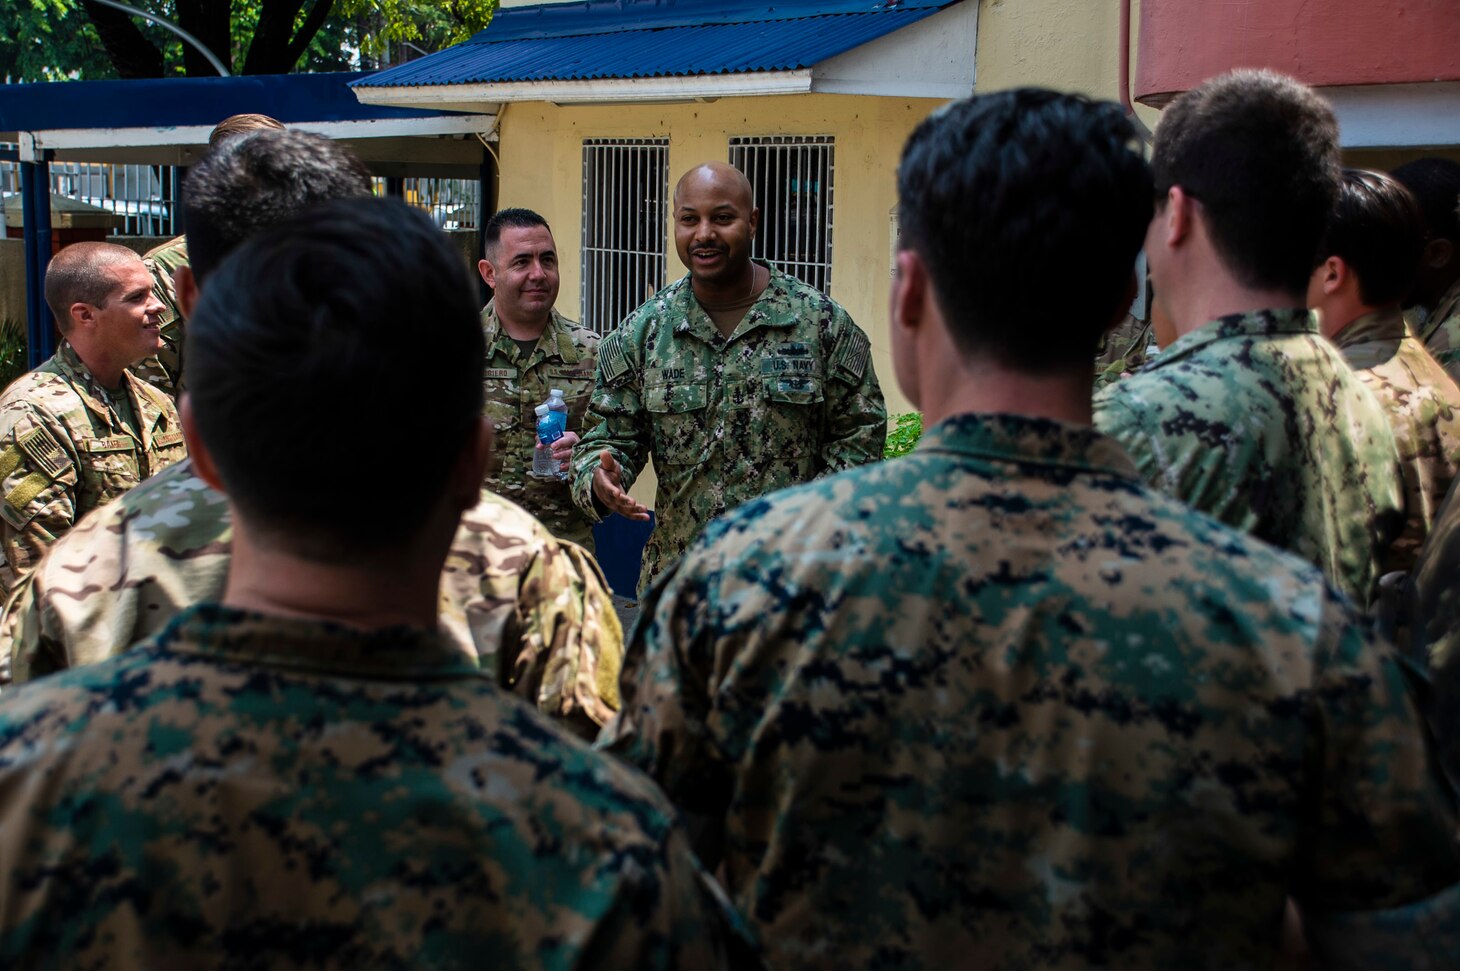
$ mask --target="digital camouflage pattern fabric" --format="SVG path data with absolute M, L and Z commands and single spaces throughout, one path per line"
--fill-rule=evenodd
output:
M 492 301 L 482 311 L 487 343 L 484 409 L 496 432 L 485 487 L 519 504 L 543 522 L 554 535 L 593 550 L 592 523 L 573 502 L 568 482 L 535 478 L 530 474 L 537 440 L 535 407 L 546 402 L 553 387 L 562 391 L 569 409 L 567 429 L 581 436 L 593 386 L 598 335 L 552 310 L 550 321 L 534 350 L 524 357 L 515 342 L 501 329 Z
M 1432 667 L 1453 672 L 1454 692 L 1444 707 L 1451 711 L 1457 734 L 1446 741 L 1460 756 L 1460 580 L 1460 497 L 1460 486 L 1454 486 L 1438 514 L 1419 561 L 1413 572 L 1416 606 L 1415 634 Z M 1460 758 L 1454 763 L 1460 768 Z
M 1433 309 L 1415 308 L 1406 315 L 1412 330 L 1425 344 L 1429 351 L 1456 383 L 1460 385 L 1460 280 L 1457 280 L 1441 298 Z
M 67 537 L 12 597 L 0 622 L 0 657 L 12 662 L 14 681 L 25 681 L 59 670 L 100 662 L 155 634 L 187 606 L 223 596 L 231 549 L 231 519 L 225 498 L 197 477 L 188 462 L 175 466 L 97 512 Z M 485 491 L 479 504 L 465 514 L 444 567 L 441 591 L 441 625 L 453 641 L 497 682 L 590 737 L 614 712 L 623 638 L 607 584 L 593 558 L 571 544 L 556 541 L 527 512 Z
M 1407 331 L 1403 315 L 1398 310 L 1369 314 L 1354 321 L 1336 336 L 1333 341 L 1360 379 L 1373 391 L 1385 409 L 1396 438 L 1405 486 L 1406 529 L 1391 547 L 1387 570 L 1412 570 L 1426 536 L 1460 466 L 1460 390 L 1416 337 Z
M 165 308 L 161 318 L 160 331 L 163 346 L 155 357 L 148 358 L 131 368 L 134 373 L 176 399 L 183 389 L 184 318 L 179 307 L 173 278 L 178 268 L 189 265 L 185 236 L 179 236 L 145 253 L 143 260 L 154 281 L 153 291 Z
M 278 619 L 207 605 L 189 610 L 155 639 L 119 657 L 26 686 L 0 705 L 0 964 L 5 967 L 242 968 L 616 968 L 703 969 L 755 965 L 743 927 L 695 861 L 667 803 L 645 779 L 591 750 L 497 687 L 452 643 L 435 633 L 410 628 L 365 632 L 316 621 Z
M 685 813 L 723 822 L 725 886 L 759 934 L 773 968 L 1173 969 L 1273 967 L 1287 895 L 1302 904 L 1316 943 L 1346 938 L 1453 956 L 1460 941 L 1460 858 L 1451 793 L 1432 774 L 1417 716 L 1393 661 L 1316 569 L 1148 489 L 1121 448 L 1088 428 L 1013 416 L 959 415 L 929 430 L 913 454 L 751 501 L 717 521 L 650 593 L 627 656 L 622 713 L 599 741 L 648 771 Z
M 771 267 L 769 284 L 727 341 L 694 296 L 688 276 L 662 289 L 600 344 L 596 385 L 583 442 L 575 449 L 573 494 L 578 506 L 597 520 L 590 481 L 602 450 L 609 450 L 623 469 L 626 490 L 652 456 L 658 484 L 654 507 L 657 521 L 645 550 L 638 590 L 642 593 L 656 574 L 679 556 L 710 519 L 758 495 L 881 458 L 886 432 L 886 413 L 882 393 L 872 366 L 869 339 L 838 304 L 816 290 Z
M 84 514 L 116 497 L 185 456 L 186 446 L 173 400 L 125 371 L 120 397 L 103 389 L 65 340 L 55 356 L 11 384 L 0 397 L 0 542 L 6 563 L 0 569 L 0 586 L 10 591 L 21 575 L 33 568 L 50 545 L 71 529 Z
M 1126 447 L 1146 481 L 1197 509 L 1313 562 L 1362 607 L 1372 603 L 1388 549 L 1403 527 L 1403 484 L 1396 445 L 1383 408 L 1328 341 L 1319 336 L 1316 317 L 1305 310 L 1282 309 L 1227 316 L 1179 337 L 1138 374 L 1103 389 L 1095 398 L 1095 424 Z

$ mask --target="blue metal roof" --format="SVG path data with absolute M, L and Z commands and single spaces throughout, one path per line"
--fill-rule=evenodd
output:
M 219 119 L 240 113 L 265 113 L 285 123 L 395 119 L 457 114 L 427 109 L 373 106 L 360 103 L 347 85 L 366 76 L 364 72 L 339 72 L 335 73 L 100 81 L 65 81 L 0 85 L 0 132 L 70 129 L 160 128 L 215 125 Z
M 500 9 L 488 27 L 464 43 L 353 82 L 356 88 L 704 75 L 804 69 L 923 19 L 959 0 L 786 0 L 776 3 L 717 0 L 582 0 L 575 2 Z

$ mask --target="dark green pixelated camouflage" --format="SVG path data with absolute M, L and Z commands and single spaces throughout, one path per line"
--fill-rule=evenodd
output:
M 621 713 L 599 740 L 654 775 L 683 812 L 723 823 L 723 879 L 744 915 L 757 927 L 773 968 L 1214 969 L 1273 967 L 1287 896 L 1335 935 L 1381 912 L 1398 926 L 1385 941 L 1401 959 L 1375 967 L 1418 967 L 1407 957 L 1430 936 L 1460 954 L 1460 860 L 1452 795 L 1433 775 L 1418 717 L 1390 655 L 1362 628 L 1360 615 L 1310 566 L 1150 490 L 1116 443 L 1085 428 L 1019 417 L 960 415 L 930 430 L 913 454 L 751 501 L 717 521 L 651 592 L 627 653 Z M 1443 918 L 1437 928 L 1406 908 L 1422 900 Z
M 96 511 L 56 545 L 11 597 L 0 620 L 0 683 L 30 680 L 53 672 L 104 660 L 161 631 L 185 606 L 222 597 L 231 557 L 231 514 L 225 497 L 205 484 L 185 460 Z M 444 565 L 440 594 L 440 623 L 459 649 L 503 685 L 590 737 L 615 709 L 623 639 L 607 583 L 593 558 L 569 542 L 555 540 L 538 521 L 507 500 L 484 491 L 478 504 L 464 513 Z
M 1403 482 L 1396 445 L 1383 408 L 1332 346 L 1318 334 L 1316 317 L 1306 311 L 1285 309 L 1228 316 L 1178 338 L 1139 373 L 1102 390 L 1095 398 L 1097 427 L 1121 441 L 1148 482 L 1197 509 L 1319 565 L 1336 585 L 1364 607 L 1373 602 L 1389 546 L 1403 529 Z
M 1457 280 L 1432 308 L 1415 308 L 1406 315 L 1412 330 L 1423 341 L 1430 352 L 1456 383 L 1460 385 L 1460 280 Z
M 484 386 L 486 415 L 492 422 L 495 435 L 485 486 L 528 510 L 556 536 L 593 550 L 592 522 L 573 502 L 568 481 L 538 479 L 531 475 L 537 438 L 535 407 L 548 401 L 550 389 L 560 389 L 569 408 L 567 430 L 582 435 L 593 384 L 598 335 L 552 310 L 550 322 L 533 351 L 524 356 L 513 340 L 501 329 L 492 301 L 483 309 L 482 318 L 487 344 Z
M 1404 479 L 1406 521 L 1404 531 L 1391 547 L 1386 570 L 1411 570 L 1439 509 L 1460 467 L 1460 389 L 1415 336 L 1407 331 L 1403 315 L 1397 310 L 1372 313 L 1353 321 L 1333 341 L 1351 367 L 1383 405 L 1395 435 Z
M 727 341 L 694 297 L 688 276 L 668 286 L 639 308 L 600 345 L 596 385 L 583 442 L 574 452 L 574 501 L 597 520 L 590 484 L 602 450 L 609 450 L 623 469 L 626 490 L 652 457 L 658 483 L 654 507 L 657 523 L 644 552 L 639 591 L 679 556 L 712 517 L 764 493 L 881 458 L 886 435 L 886 407 L 871 360 L 869 339 L 838 304 L 820 292 L 771 267 L 768 286 Z
M 55 356 L 16 380 L 0 396 L 0 545 L 5 561 L 0 567 L 0 588 L 10 592 L 21 577 L 35 567 L 47 549 L 70 530 L 87 512 L 116 498 L 147 478 L 185 457 L 186 448 L 176 408 L 169 397 L 124 370 L 121 391 L 127 401 L 121 404 L 98 383 L 67 341 L 63 341 Z
M 666 803 L 648 781 L 592 751 L 495 685 L 443 636 L 409 628 L 366 632 L 321 622 L 276 619 L 207 605 L 190 610 L 154 640 L 124 655 L 23 687 L 0 705 L 0 961 L 4 968 L 544 968 L 721 968 L 752 960 L 738 919 L 699 868 Z
M 174 276 L 178 268 L 190 265 L 185 236 L 179 236 L 150 250 L 143 256 L 143 260 L 154 281 L 153 293 L 164 306 L 161 322 L 162 347 L 157 354 L 130 368 L 135 374 L 175 398 L 180 394 L 184 387 L 182 371 L 183 363 L 185 319 L 182 314 L 177 299 Z

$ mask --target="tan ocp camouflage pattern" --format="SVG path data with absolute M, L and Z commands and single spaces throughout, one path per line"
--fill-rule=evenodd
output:
M 495 434 L 485 487 L 517 503 L 541 521 L 554 535 L 593 550 L 592 522 L 573 502 L 568 481 L 538 479 L 531 475 L 537 437 L 535 407 L 546 402 L 552 388 L 561 390 L 569 410 L 567 430 L 581 435 L 593 387 L 598 335 L 552 310 L 548 325 L 533 351 L 524 358 L 515 342 L 501 329 L 492 300 L 483 310 L 482 320 L 486 338 L 485 413 L 493 425 Z
M 9 592 L 21 576 L 33 568 L 49 546 L 66 533 L 89 511 L 111 500 L 187 455 L 176 408 L 169 397 L 124 370 L 120 393 L 126 396 L 126 406 L 119 406 L 112 393 L 101 387 L 68 343 L 63 341 L 55 356 L 13 382 L 0 396 L 0 546 L 6 562 L 0 568 L 0 587 Z
M 175 398 L 184 388 L 182 371 L 183 363 L 185 321 L 177 300 L 174 275 L 179 267 L 190 265 L 184 236 L 179 236 L 143 254 L 143 261 L 154 281 L 153 293 L 165 307 L 160 322 L 162 347 L 156 356 L 148 358 L 130 368 L 134 373 Z
M 58 545 L 11 598 L 0 621 L 0 655 L 12 662 L 16 682 L 107 659 L 157 632 L 188 605 L 222 597 L 231 551 L 231 518 L 225 498 L 197 477 L 188 461 L 170 469 L 92 515 Z M 451 639 L 495 680 L 590 737 L 611 716 L 617 701 L 615 682 L 622 656 L 622 634 L 606 581 L 592 557 L 570 543 L 557 541 L 532 517 L 506 500 L 484 491 L 479 504 L 464 515 L 442 572 L 441 624 Z
M 209 605 L 188 610 L 160 635 L 121 656 L 25 686 L 0 704 L 0 968 L 332 969 L 579 968 L 712 969 L 757 966 L 742 924 L 699 867 L 664 798 L 643 778 L 593 751 L 509 695 L 442 634 L 404 627 L 367 632 L 316 621 L 271 618 Z
M 771 267 L 769 284 L 727 341 L 694 296 L 688 276 L 664 288 L 636 311 L 600 344 L 596 385 L 583 442 L 574 451 L 573 499 L 597 521 L 590 482 L 601 451 L 609 450 L 623 469 L 626 490 L 652 457 L 658 483 L 654 507 L 657 521 L 644 552 L 639 591 L 679 556 L 710 518 L 767 492 L 881 458 L 886 432 L 886 412 L 867 337 L 839 305 L 815 289 Z
M 1391 548 L 1386 570 L 1411 570 L 1440 506 L 1460 468 L 1460 389 L 1414 335 L 1408 332 L 1401 311 L 1395 310 L 1368 314 L 1350 323 L 1333 341 L 1360 379 L 1373 391 L 1385 409 L 1396 438 L 1405 485 L 1406 526 Z
M 1396 444 L 1382 405 L 1353 373 L 1336 349 L 1319 335 L 1316 317 L 1303 309 L 1280 309 L 1223 317 L 1180 337 L 1137 374 L 1103 389 L 1095 398 L 1095 424 L 1123 444 L 1148 482 L 1191 506 L 1317 564 L 1336 585 L 1364 607 L 1373 602 L 1389 546 L 1403 529 L 1403 483 Z
M 1460 385 L 1460 278 L 1441 297 L 1433 308 L 1415 307 L 1405 314 L 1411 329 L 1456 383 Z
M 723 822 L 726 889 L 759 932 L 771 967 L 803 969 L 1266 969 L 1274 966 L 1287 896 L 1301 904 L 1321 958 L 1331 941 L 1382 943 L 1404 959 L 1364 967 L 1428 967 L 1410 954 L 1460 954 L 1460 856 L 1451 794 L 1432 773 L 1418 717 L 1391 654 L 1369 635 L 1358 612 L 1313 567 L 1147 488 L 1121 448 L 1088 428 L 1013 416 L 961 415 L 930 429 L 914 453 L 751 501 L 717 521 L 650 593 L 627 656 L 622 713 L 600 739 L 656 778 L 683 813 Z

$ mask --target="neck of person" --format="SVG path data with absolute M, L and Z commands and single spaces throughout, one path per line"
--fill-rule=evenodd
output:
M 1264 310 L 1306 308 L 1306 294 L 1300 290 L 1245 286 L 1223 267 L 1210 272 L 1189 274 L 1184 277 L 1185 283 L 1163 299 L 1177 336 L 1183 336 L 1218 318 Z
M 983 367 L 960 360 L 956 369 L 960 372 L 957 380 L 946 382 L 931 395 L 924 392 L 922 406 L 925 427 L 930 427 L 949 417 L 965 413 L 1008 414 L 1031 418 L 1042 418 L 1070 424 L 1088 426 L 1093 423 L 1092 400 L 1094 379 L 1093 366 L 1088 371 L 1069 371 L 1052 374 L 1031 374 L 992 367 Z
M 417 540 L 412 549 L 393 554 L 386 563 L 381 556 L 325 562 L 298 555 L 249 525 L 233 505 L 234 536 L 229 574 L 222 601 L 225 606 L 291 619 L 329 621 L 364 631 L 404 625 L 431 628 L 437 625 L 441 566 L 450 540 L 426 544 Z
M 751 301 L 763 280 L 768 280 L 768 271 L 763 270 L 752 261 L 747 260 L 745 268 L 738 273 L 731 275 L 728 280 L 711 282 L 692 277 L 691 286 L 696 299 L 703 305 L 714 308 L 734 306 Z
M 501 329 L 509 338 L 519 341 L 539 339 L 545 331 L 551 319 L 551 308 L 539 317 L 527 320 L 510 318 L 497 309 L 497 318 Z
M 100 349 L 83 344 L 79 345 L 72 339 L 71 346 L 94 379 L 102 388 L 115 392 L 121 389 L 126 366 L 137 362 L 125 362 L 117 360 Z

